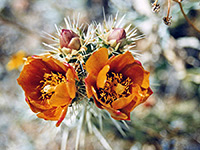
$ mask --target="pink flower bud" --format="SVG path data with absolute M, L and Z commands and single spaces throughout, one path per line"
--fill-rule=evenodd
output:
M 116 43 L 119 43 L 120 41 L 121 40 L 125 38 L 126 38 L 126 33 L 124 29 L 122 28 L 115 28 L 110 34 L 108 37 L 108 41 L 115 40 L 116 40 Z
M 71 30 L 66 29 L 62 29 L 60 37 L 60 47 L 62 48 L 64 47 L 77 50 L 79 49 L 81 45 L 80 42 L 79 36 Z

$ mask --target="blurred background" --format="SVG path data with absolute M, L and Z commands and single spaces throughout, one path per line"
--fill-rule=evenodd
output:
M 73 150 L 75 147 L 76 132 L 70 132 L 69 135 L 65 135 L 64 129 L 55 127 L 55 122 L 51 123 L 37 118 L 29 108 L 24 99 L 24 94 L 21 88 L 16 81 L 19 75 L 21 68 L 20 58 L 35 54 L 39 54 L 47 48 L 42 45 L 42 42 L 51 43 L 44 33 L 45 32 L 55 35 L 56 31 L 54 24 L 64 26 L 64 17 L 76 18 L 78 13 L 80 13 L 80 23 L 102 22 L 103 20 L 103 7 L 107 16 L 114 15 L 118 12 L 120 17 L 126 14 L 125 20 L 127 24 L 132 24 L 138 29 L 137 34 L 146 36 L 142 39 L 137 41 L 135 49 L 139 54 L 138 59 L 142 61 L 146 70 L 150 71 L 150 82 L 154 93 L 146 102 L 135 109 L 131 117 L 132 121 L 127 123 L 130 129 L 124 127 L 122 135 L 111 122 L 104 121 L 104 129 L 102 133 L 107 141 L 114 150 L 157 150 L 161 149 L 166 150 L 200 150 L 200 37 L 200 33 L 196 31 L 187 23 L 182 14 L 178 4 L 172 1 L 170 16 L 172 16 L 172 21 L 171 26 L 166 26 L 161 19 L 167 15 L 167 0 L 159 0 L 161 8 L 159 13 L 153 13 L 150 5 L 154 2 L 150 0 L 64 0 L 1 0 L 0 3 L 0 149 L 5 150 L 53 150 L 62 149 Z M 200 0 L 188 0 L 182 2 L 183 7 L 187 15 L 192 21 L 196 27 L 200 29 Z M 84 135 L 84 140 L 80 140 L 80 149 L 101 150 L 105 149 L 94 135 L 86 132 Z

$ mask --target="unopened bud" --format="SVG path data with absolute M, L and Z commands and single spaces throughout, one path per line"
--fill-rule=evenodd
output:
M 115 28 L 110 34 L 108 37 L 108 41 L 115 40 L 116 40 L 116 43 L 119 43 L 121 40 L 126 38 L 126 33 L 124 29 L 122 28 Z
M 71 30 L 66 29 L 62 29 L 60 37 L 60 47 L 63 48 L 63 47 L 77 50 L 79 49 L 81 45 L 80 42 L 79 36 Z

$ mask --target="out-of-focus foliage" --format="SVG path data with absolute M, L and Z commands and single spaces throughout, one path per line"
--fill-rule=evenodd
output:
M 146 103 L 136 109 L 133 113 L 131 122 L 127 122 L 129 129 L 121 122 L 116 122 L 122 125 L 122 130 L 117 129 L 113 122 L 103 118 L 103 128 L 102 132 L 105 138 L 113 149 L 132 149 L 130 150 L 147 149 L 200 149 L 200 106 L 200 33 L 196 32 L 184 19 L 177 3 L 172 1 L 171 13 L 172 19 L 172 23 L 170 27 L 166 26 L 162 21 L 167 12 L 167 1 L 160 1 L 161 8 L 158 14 L 153 13 L 151 9 L 151 4 L 154 1 L 146 0 L 78 0 L 74 1 L 66 0 L 49 1 L 39 0 L 1 0 L 0 3 L 0 120 L 0 149 L 16 150 L 51 149 L 75 149 L 76 132 L 72 132 L 68 133 L 65 129 L 60 128 L 56 128 L 49 122 L 38 120 L 29 109 L 24 100 L 23 93 L 17 84 L 16 80 L 19 75 L 19 70 L 6 71 L 6 66 L 14 54 L 20 50 L 24 50 L 27 55 L 38 54 L 45 48 L 41 42 L 51 43 L 51 39 L 46 38 L 42 31 L 55 35 L 56 30 L 53 24 L 64 25 L 64 17 L 76 18 L 80 12 L 80 22 L 103 21 L 103 7 L 107 17 L 112 14 L 115 15 L 118 10 L 120 16 L 126 14 L 125 20 L 127 24 L 132 24 L 136 26 L 138 30 L 138 34 L 144 34 L 146 37 L 136 42 L 135 50 L 141 54 L 138 58 L 143 62 L 145 69 L 151 72 L 150 80 L 154 93 Z M 200 4 L 198 0 L 190 0 L 182 2 L 183 7 L 189 18 L 193 21 L 195 26 L 200 27 Z M 81 132 L 81 136 L 80 149 L 104 149 L 99 141 L 92 134 Z

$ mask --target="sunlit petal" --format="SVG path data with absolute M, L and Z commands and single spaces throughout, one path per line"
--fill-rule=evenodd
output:
M 105 65 L 101 71 L 99 73 L 97 77 L 97 87 L 100 88 L 104 88 L 104 84 L 105 86 L 107 76 L 106 75 L 108 72 L 110 68 L 110 66 L 109 65 Z
M 99 71 L 103 68 L 108 59 L 108 50 L 105 48 L 100 48 L 100 49 L 92 54 L 89 58 L 86 63 L 86 69 L 88 73 L 92 73 L 96 75 L 97 75 Z
M 51 97 L 49 100 L 49 104 L 52 106 L 60 106 L 69 105 L 71 103 L 71 99 L 68 93 L 66 83 L 63 83 L 59 84 L 56 88 L 55 92 Z
M 134 58 L 130 52 L 128 51 L 123 54 L 113 57 L 112 58 L 108 60 L 107 64 L 110 65 L 111 71 L 113 71 L 117 73 L 121 71 L 126 65 L 134 63 Z

